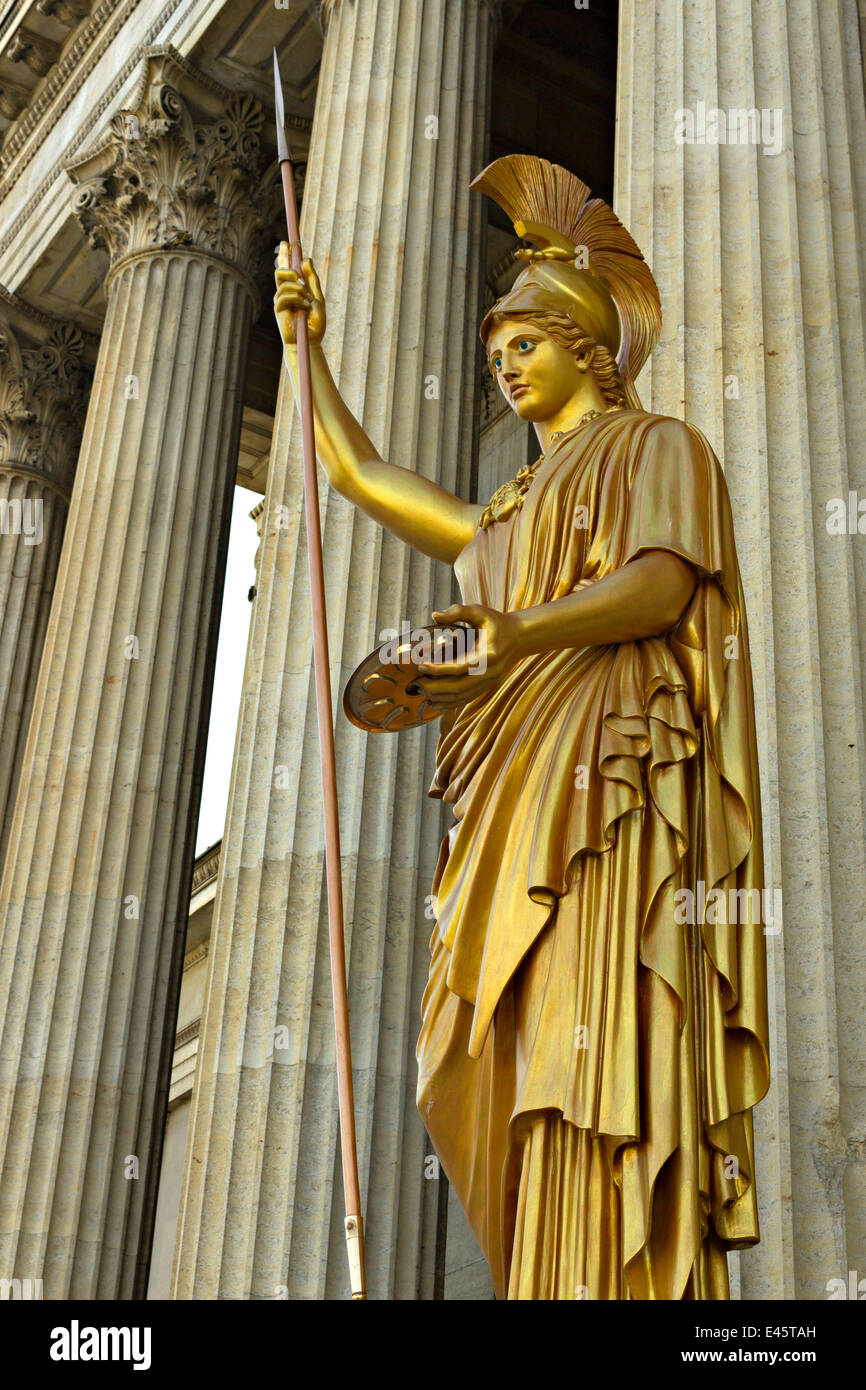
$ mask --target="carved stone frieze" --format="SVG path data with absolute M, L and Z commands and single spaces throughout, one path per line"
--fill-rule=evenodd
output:
M 84 340 L 81 331 L 74 324 L 58 322 L 41 344 L 28 345 L 0 310 L 0 470 L 21 469 L 42 475 L 64 494 L 70 491 L 82 435 L 91 381 L 90 372 L 83 360 Z
M 71 178 L 80 185 L 72 208 L 91 245 L 107 250 L 112 266 L 125 257 L 143 251 L 186 247 L 220 257 L 255 280 L 263 253 L 268 256 L 280 193 L 277 163 L 267 166 L 261 139 L 265 116 L 261 104 L 249 94 L 223 91 L 170 51 L 149 55 L 145 81 L 140 83 L 133 106 L 114 117 L 98 148 L 66 168 Z M 201 100 L 197 100 L 196 84 L 201 84 Z

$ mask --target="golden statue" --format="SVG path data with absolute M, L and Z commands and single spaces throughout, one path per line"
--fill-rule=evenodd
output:
M 433 618 L 476 627 L 487 658 L 426 665 L 416 683 L 443 711 L 433 792 L 454 808 L 433 886 L 437 917 L 418 1048 L 420 1114 L 488 1261 L 498 1299 L 725 1299 L 729 1296 L 726 1252 L 758 1241 L 751 1111 L 769 1085 L 758 768 L 745 611 L 724 474 L 705 438 L 690 425 L 643 411 L 633 383 L 658 338 L 661 319 L 657 286 L 636 244 L 611 210 L 568 171 L 535 157 L 511 156 L 491 164 L 472 184 L 498 201 L 531 248 L 517 252 L 528 264 L 480 325 L 491 371 L 514 412 L 533 424 L 543 453 L 482 508 L 380 457 L 338 394 L 321 349 L 326 310 L 315 269 L 278 270 L 275 308 L 293 370 L 292 310 L 309 309 L 317 453 L 333 486 L 377 521 L 424 553 L 454 566 L 465 602 Z

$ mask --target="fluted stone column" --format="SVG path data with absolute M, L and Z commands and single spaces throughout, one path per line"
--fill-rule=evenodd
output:
M 175 1298 L 341 1298 L 349 1296 L 337 1140 L 334 1050 L 323 878 L 323 833 L 298 426 L 286 378 L 276 419 L 254 611 L 215 911 L 174 1276 Z M 492 24 L 491 6 L 463 0 L 337 0 L 329 15 L 305 187 L 301 238 L 322 274 L 330 317 L 324 347 L 341 392 L 384 456 L 469 496 L 473 438 L 482 202 L 467 186 L 483 162 Z M 440 808 L 427 798 L 436 731 L 364 736 L 338 713 L 336 732 L 358 1145 L 366 1225 L 368 1286 L 372 1299 L 432 1296 L 438 1187 L 429 1142 L 415 1110 L 415 1049 L 432 923 L 424 914 L 440 841 Z M 335 709 L 348 675 L 386 627 L 429 621 L 430 609 L 451 599 L 451 573 L 388 537 L 334 493 L 324 489 L 322 514 Z
M 616 207 L 654 268 L 665 316 L 660 346 L 642 386 L 646 408 L 688 418 L 705 432 L 726 466 L 748 607 L 756 694 L 768 886 L 783 888 L 784 930 L 769 938 L 773 1089 L 756 1113 L 757 1177 L 763 1241 L 741 1256 L 742 1297 L 826 1299 L 829 1280 L 866 1271 L 866 1026 L 862 1004 L 866 975 L 864 808 L 866 768 L 862 705 L 865 624 L 866 537 L 829 528 L 833 506 L 866 485 L 866 375 L 863 247 L 866 242 L 866 123 L 857 0 L 826 4 L 797 0 L 621 0 Z M 717 110 L 755 109 L 761 121 L 759 143 L 712 143 Z M 783 137 L 773 153 L 778 119 Z
M 174 997 L 186 925 L 192 852 L 240 416 L 246 343 L 256 292 L 247 270 L 259 253 L 262 110 L 256 101 L 218 88 L 168 51 L 148 55 L 130 113 L 116 117 L 99 147 L 69 168 L 79 187 L 74 208 L 93 245 L 108 249 L 107 311 L 0 893 L 3 962 L 0 968 L 0 1268 L 4 1276 L 42 1277 L 47 1298 L 125 1298 L 142 1289 L 145 1235 L 152 1211 L 174 1021 Z
M 0 286 L 0 865 L 2 869 L 58 563 L 90 384 L 90 375 L 83 362 L 84 339 L 79 329 L 34 311 Z

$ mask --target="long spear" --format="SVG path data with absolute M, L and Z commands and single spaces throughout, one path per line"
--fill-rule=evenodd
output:
M 322 771 L 331 970 L 336 1042 L 338 1092 L 345 1205 L 345 1229 L 353 1301 L 366 1299 L 363 1235 L 356 1143 L 344 934 L 336 770 L 317 473 L 307 311 L 298 309 L 294 316 L 302 434 L 305 507 L 312 613 L 316 697 Z M 302 257 L 291 155 L 285 125 L 285 111 L 276 48 L 273 52 L 277 146 L 282 179 L 292 268 L 302 276 Z

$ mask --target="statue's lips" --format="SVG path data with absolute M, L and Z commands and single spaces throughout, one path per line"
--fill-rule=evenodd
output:
M 519 395 L 526 392 L 531 389 L 529 385 L 524 383 L 515 386 L 511 389 L 510 396 L 512 400 L 517 399 Z

